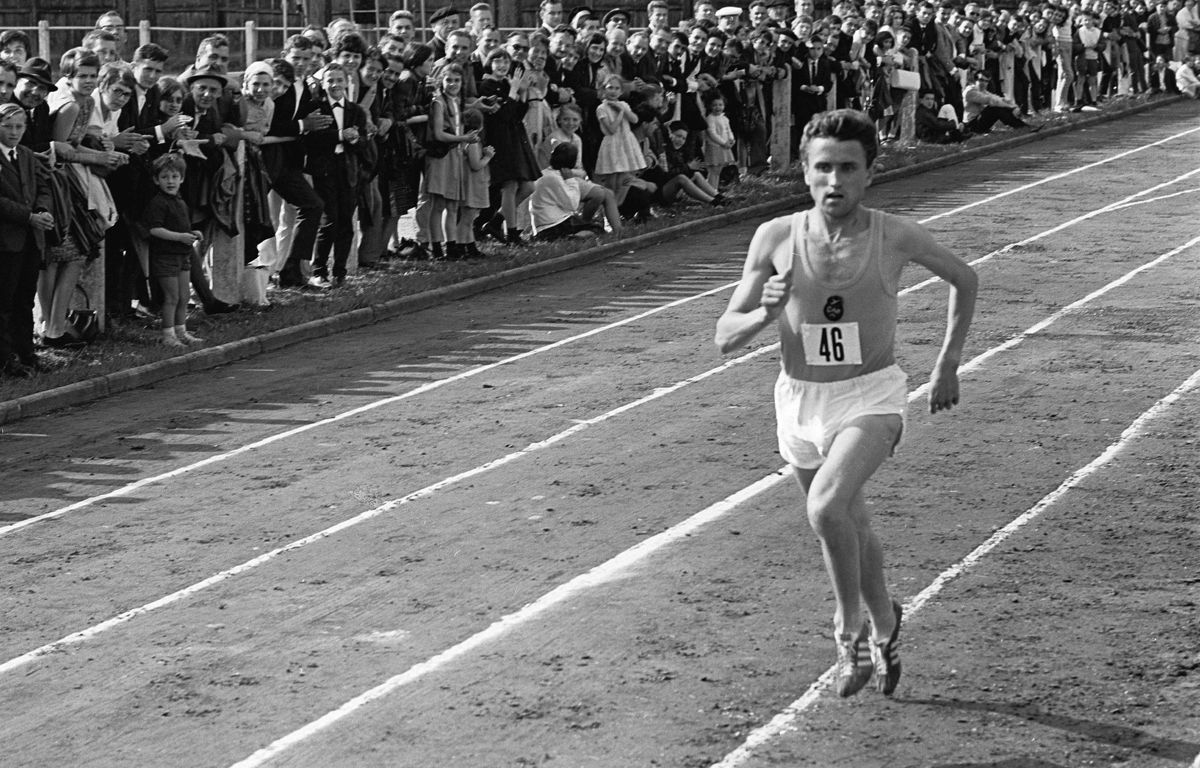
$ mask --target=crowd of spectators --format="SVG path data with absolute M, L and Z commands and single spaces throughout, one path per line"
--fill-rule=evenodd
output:
M 811 0 L 753 0 L 746 7 L 695 0 L 691 18 L 677 18 L 666 0 L 652 0 L 643 11 L 566 9 L 560 0 L 541 0 L 537 29 L 500 31 L 488 4 L 436 10 L 424 43 L 408 10 L 392 13 L 387 30 L 362 30 L 345 18 L 290 36 L 277 54 L 230 74 L 229 39 L 213 34 L 184 56 L 150 42 L 129 51 L 123 20 L 112 11 L 55 63 L 34 56 L 30 37 L 18 29 L 0 33 L 0 360 L 5 375 L 32 377 L 40 367 L 34 341 L 50 349 L 80 344 L 67 317 L 84 263 L 104 254 L 106 307 L 114 318 L 152 309 L 162 317 L 162 343 L 180 347 L 201 342 L 185 328 L 189 297 L 211 315 L 236 309 L 214 296 L 203 256 L 220 232 L 244 234 L 245 298 L 265 305 L 268 290 L 332 291 L 345 282 L 352 251 L 364 270 L 390 259 L 468 259 L 481 257 L 481 238 L 515 247 L 530 240 L 614 234 L 678 200 L 721 207 L 732 184 L 769 167 L 772 131 L 787 130 L 793 154 L 807 120 L 826 109 L 852 107 L 872 115 L 883 142 L 900 139 L 909 110 L 919 140 L 943 143 L 990 131 L 998 121 L 1018 130 L 1038 127 L 1039 114 L 1089 109 L 1118 94 L 1166 91 L 1198 96 L 1200 24 L 1195 0 L 1071 0 L 1063 5 L 1023 0 L 1013 9 L 947 0 L 840 0 L 820 12 Z M 400 219 L 415 216 L 416 238 L 401 237 Z

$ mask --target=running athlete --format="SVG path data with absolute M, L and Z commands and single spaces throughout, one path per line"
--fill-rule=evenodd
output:
M 835 595 L 836 687 L 839 696 L 853 696 L 876 673 L 876 689 L 890 696 L 902 672 L 898 649 L 901 608 L 886 589 L 881 544 L 871 527 L 862 492 L 863 485 L 898 445 L 903 430 L 908 378 L 894 361 L 898 282 L 903 269 L 911 260 L 950 284 L 947 331 L 931 378 L 930 412 L 948 409 L 959 402 L 958 365 L 976 301 L 977 277 L 972 268 L 940 244 L 918 223 L 862 206 L 878 147 L 876 130 L 868 115 L 850 109 L 819 114 L 806 125 L 799 150 L 814 207 L 761 224 L 751 242 L 741 281 L 717 325 L 715 343 L 725 353 L 741 347 L 776 320 L 781 340 L 782 370 L 774 388 L 779 448 L 805 492 L 808 520 L 819 538 Z

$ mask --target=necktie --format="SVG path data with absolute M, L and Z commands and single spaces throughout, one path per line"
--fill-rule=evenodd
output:
M 340 138 L 344 123 L 344 106 L 343 102 L 339 101 L 331 104 L 334 114 L 336 127 L 338 132 L 339 140 L 334 151 L 335 154 L 342 154 L 345 150 L 342 142 Z
M 9 160 L 15 167 L 17 163 L 17 152 L 15 148 L 9 150 Z

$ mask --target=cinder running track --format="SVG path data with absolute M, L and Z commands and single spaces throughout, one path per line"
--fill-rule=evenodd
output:
M 706 766 L 1188 766 L 1200 751 L 1200 645 L 1196 425 L 1200 418 L 1200 129 L 1194 104 L 1179 104 L 875 188 L 867 204 L 917 218 L 980 271 L 983 287 L 958 410 L 930 417 L 922 390 L 944 329 L 946 287 L 915 271 L 905 277 L 898 355 L 914 391 L 902 450 L 868 488 L 895 592 L 905 600 L 904 677 L 892 701 L 870 690 L 838 701 L 823 686 L 832 661 L 830 589 L 794 483 L 778 470 L 770 395 L 778 364 L 773 333 L 726 359 L 711 344 L 756 220 L 67 411 L 6 426 L 0 436 L 0 766 L 408 766 L 423 768 Z

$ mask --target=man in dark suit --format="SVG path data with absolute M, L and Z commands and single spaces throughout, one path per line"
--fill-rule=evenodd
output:
M 806 125 L 814 116 L 827 109 L 828 94 L 833 85 L 833 70 L 829 60 L 824 54 L 824 45 L 818 36 L 797 50 L 797 56 L 793 58 L 792 89 L 792 107 L 794 119 L 791 135 L 791 150 L 793 159 L 797 159 L 800 138 Z
M 263 146 L 262 152 L 267 173 L 272 183 L 272 197 L 282 200 L 278 217 L 277 244 L 287 251 L 287 258 L 279 276 L 279 286 L 298 288 L 306 285 L 300 262 L 311 260 L 324 205 L 304 173 L 305 150 L 300 138 L 306 132 L 327 128 L 333 122 L 331 117 L 320 113 L 313 96 L 305 85 L 314 57 L 312 42 L 296 34 L 285 42 L 282 58 L 269 60 L 274 76 L 274 112 L 268 135 L 289 140 Z
M 356 205 L 360 170 L 359 155 L 368 140 L 366 111 L 346 97 L 347 75 L 343 67 L 335 63 L 326 65 L 321 74 L 321 84 L 324 98 L 318 105 L 318 110 L 333 119 L 333 124 L 323 129 L 305 133 L 306 171 L 312 176 L 314 189 L 326 205 L 318 231 L 312 278 L 309 283 L 312 287 L 322 289 L 340 285 L 344 282 L 347 263 L 353 239 L 353 216 Z M 332 284 L 330 279 L 329 254 L 333 250 Z
M 33 345 L 33 308 L 45 232 L 54 226 L 54 218 L 50 212 L 50 190 L 48 172 L 40 159 L 28 148 L 20 145 L 27 119 L 24 109 L 18 104 L 0 105 L 0 369 L 7 376 L 30 378 L 39 368 Z

